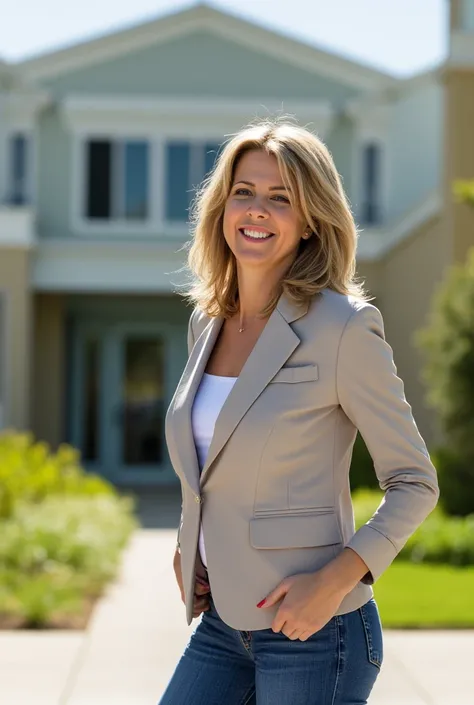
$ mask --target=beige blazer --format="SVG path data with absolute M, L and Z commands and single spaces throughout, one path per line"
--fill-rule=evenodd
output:
M 194 576 L 200 521 L 202 517 L 210 586 L 216 608 L 224 622 L 238 630 L 269 629 L 278 606 L 261 610 L 255 605 L 286 576 L 320 569 L 348 545 L 359 554 L 371 570 L 345 598 L 336 614 L 349 613 L 372 597 L 371 585 L 389 565 L 413 532 L 436 505 L 439 493 L 436 474 L 405 397 L 403 383 L 397 375 L 391 347 L 385 342 L 382 316 L 375 306 L 325 288 L 308 307 L 297 307 L 282 295 L 221 410 L 205 464 L 200 475 L 191 424 L 192 402 L 223 322 L 221 317 L 211 319 L 195 308 L 191 316 L 188 334 L 189 358 L 166 415 L 166 437 L 171 461 L 181 483 L 183 504 L 179 536 L 188 625 L 192 620 Z M 350 457 L 358 428 L 372 456 L 384 500 L 370 520 L 355 533 L 349 482 Z

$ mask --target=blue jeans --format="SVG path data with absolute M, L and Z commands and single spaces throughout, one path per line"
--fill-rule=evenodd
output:
M 383 658 L 382 628 L 376 603 L 372 598 L 359 609 L 333 618 L 320 630 L 304 641 L 291 640 L 283 634 L 267 629 L 248 632 L 235 630 L 227 625 L 220 619 L 211 597 L 210 610 L 204 613 L 188 644 L 158 705 L 362 705 L 366 703 L 381 667 Z

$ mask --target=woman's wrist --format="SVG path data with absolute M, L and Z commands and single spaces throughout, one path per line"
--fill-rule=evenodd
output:
M 343 595 L 345 595 L 351 591 L 369 571 L 369 568 L 359 555 L 350 548 L 346 547 L 340 554 L 318 572 L 328 581 L 335 590 Z

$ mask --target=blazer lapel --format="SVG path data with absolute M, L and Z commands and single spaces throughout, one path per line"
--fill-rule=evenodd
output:
M 220 317 L 211 319 L 196 342 L 184 370 L 177 388 L 173 405 L 173 424 L 177 436 L 176 450 L 180 464 L 182 473 L 193 491 L 199 494 L 199 480 L 200 470 L 192 428 L 191 413 L 193 402 L 207 363 L 223 323 L 224 319 Z
M 217 419 L 213 437 L 201 475 L 200 480 L 201 485 L 204 483 L 212 465 L 240 421 L 250 407 L 300 343 L 300 339 L 288 324 L 307 313 L 307 307 L 298 307 L 292 304 L 286 297 L 282 295 L 247 360 L 240 374 L 226 400 Z M 213 345 L 207 345 L 209 352 Z

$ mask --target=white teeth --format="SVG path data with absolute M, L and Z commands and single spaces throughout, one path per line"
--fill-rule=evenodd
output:
M 257 239 L 265 239 L 269 237 L 270 237 L 271 233 L 264 233 L 256 231 L 244 229 L 243 232 L 246 236 Z

